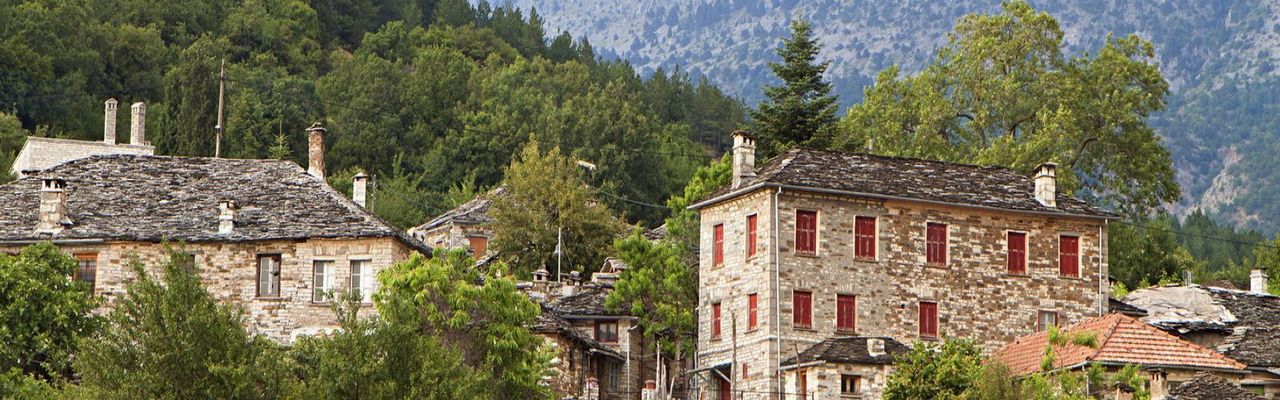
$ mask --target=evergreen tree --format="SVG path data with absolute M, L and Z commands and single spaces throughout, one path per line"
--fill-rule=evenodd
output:
M 837 97 L 831 94 L 831 84 L 824 79 L 823 75 L 829 65 L 829 61 L 818 63 L 817 58 L 821 46 L 813 36 L 810 24 L 806 21 L 792 21 L 792 34 L 777 51 L 782 63 L 770 63 L 770 67 L 783 84 L 779 86 L 769 86 L 764 89 L 767 98 L 752 115 L 761 143 L 762 156 L 769 157 L 796 145 L 821 146 L 832 134 L 836 125 Z

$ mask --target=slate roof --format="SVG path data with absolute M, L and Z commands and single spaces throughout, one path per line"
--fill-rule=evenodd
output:
M 770 186 L 775 185 L 832 190 L 872 197 L 895 198 L 1028 212 L 1076 215 L 1107 218 L 1116 218 L 1114 214 L 1093 206 L 1081 200 L 1058 193 L 1056 201 L 1057 207 L 1048 207 L 1041 204 L 1034 198 L 1034 182 L 1030 177 L 1002 167 L 985 167 L 928 160 L 815 149 L 792 149 L 770 160 L 757 168 L 756 177 L 746 180 L 738 190 L 727 186 L 712 193 L 689 207 L 698 208 L 717 201 L 755 190 L 759 185 Z
M 81 239 L 206 242 L 211 241 L 243 241 L 322 238 L 394 237 L 412 248 L 430 254 L 428 247 L 363 209 L 323 182 L 309 175 L 298 165 L 288 161 L 125 155 L 99 155 L 67 162 L 0 187 L 0 204 L 5 205 L 5 212 L 0 213 L 0 242 Z M 62 179 L 66 182 L 67 212 L 71 223 L 57 234 L 36 233 L 41 182 L 45 177 Z M 218 234 L 219 202 L 233 199 L 238 205 L 232 234 Z
M 892 364 L 895 357 L 910 351 L 908 346 L 892 338 L 886 337 L 835 337 L 826 339 L 814 345 L 797 355 L 787 359 L 782 364 L 783 366 L 799 364 L 816 361 L 824 361 L 829 363 L 883 365 Z M 867 343 L 869 339 L 880 339 L 884 341 L 885 353 L 873 356 L 869 353 Z
M 1110 297 L 1108 298 L 1109 308 L 1112 312 L 1116 312 L 1136 317 L 1142 317 L 1147 315 L 1146 311 L 1117 299 Z
M 1199 372 L 1191 379 L 1170 390 L 1168 399 L 1173 400 L 1264 400 L 1262 396 L 1248 391 L 1218 376 L 1204 372 Z
M 571 340 L 580 343 L 589 349 L 594 352 L 603 354 L 620 360 L 624 359 L 620 354 L 592 338 L 573 328 L 571 324 L 557 314 L 555 310 L 551 309 L 544 303 L 541 305 L 542 311 L 536 321 L 534 326 L 531 330 L 536 333 L 549 333 L 562 335 Z
M 505 191 L 505 187 L 499 186 L 460 205 L 438 216 L 423 224 L 412 229 L 417 232 L 423 232 L 450 223 L 469 225 L 488 223 L 493 221 L 488 212 L 494 197 L 502 195 Z
M 20 151 L 15 157 L 11 172 L 24 175 L 44 170 L 65 162 L 76 159 L 97 155 L 121 154 L 154 155 L 154 147 L 149 145 L 135 145 L 127 143 L 112 144 L 101 141 L 78 140 L 30 136 Z
M 1097 348 L 1070 344 L 1055 347 L 1056 357 L 1053 365 L 1055 369 L 1091 362 L 1104 362 L 1193 369 L 1243 370 L 1245 365 L 1209 349 L 1197 345 L 1123 314 L 1113 313 L 1105 316 L 1089 319 L 1062 329 L 1063 334 L 1078 332 L 1093 332 L 1097 339 Z M 1010 368 L 1011 373 L 1023 375 L 1040 371 L 1040 365 L 1048 340 L 1048 332 L 1039 332 L 1021 338 L 999 350 L 994 356 Z
M 1157 287 L 1135 290 L 1126 297 L 1126 301 L 1147 310 L 1149 315 L 1141 320 L 1176 334 L 1189 334 L 1203 332 L 1217 332 L 1226 335 L 1224 341 L 1216 347 L 1217 351 L 1253 367 L 1280 367 L 1280 297 L 1244 291 L 1194 285 Z
M 584 287 L 581 292 L 572 295 L 559 298 L 549 304 L 549 307 L 555 311 L 558 315 L 569 317 L 589 317 L 593 316 L 606 317 L 625 317 L 629 315 L 624 312 L 610 312 L 604 306 L 607 295 L 607 291 L 601 288 L 596 288 Z

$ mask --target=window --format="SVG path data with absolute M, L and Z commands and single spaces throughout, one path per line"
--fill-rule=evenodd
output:
M 487 245 L 487 238 L 482 236 L 469 236 L 468 238 L 469 248 L 471 249 L 473 256 L 477 257 L 477 258 L 482 256 L 486 253 Z
M 330 299 L 334 285 L 334 273 L 333 269 L 334 261 L 325 261 L 317 260 L 313 262 L 313 293 L 312 302 L 326 302 Z
M 749 294 L 748 297 L 748 330 L 756 329 L 758 325 L 758 298 L 757 294 Z
M 938 338 L 938 322 L 937 303 L 933 302 L 921 302 L 919 306 L 919 324 L 920 336 L 923 338 Z
M 816 255 L 817 223 L 817 211 L 810 211 L 798 210 L 796 213 L 796 252 L 800 254 Z
M 749 258 L 755 256 L 757 249 L 757 215 L 754 214 L 747 217 L 746 252 L 746 256 Z
M 618 342 L 618 325 L 617 321 L 596 321 L 595 328 L 595 337 L 597 341 L 608 343 L 614 343 Z
M 850 295 L 837 295 L 837 314 L 836 323 L 838 331 L 842 331 L 851 332 L 855 330 L 856 322 L 856 301 L 854 296 Z
M 748 363 L 744 362 L 743 362 L 741 366 L 742 368 L 742 375 L 741 375 L 743 379 L 747 379 L 749 374 L 749 368 Z
M 1008 232 L 1007 237 L 1007 243 L 1008 247 L 1007 256 L 1007 272 L 1011 274 L 1026 274 L 1026 234 L 1018 232 Z
M 872 217 L 860 217 L 855 218 L 855 257 L 861 259 L 876 259 L 876 218 Z
M 803 399 L 807 399 L 807 375 L 805 371 L 797 371 L 796 391 L 798 398 Z
M 1070 236 L 1062 235 L 1060 238 L 1059 254 L 1060 252 L 1060 275 L 1074 277 L 1079 276 L 1079 238 L 1076 236 Z
M 718 224 L 714 226 L 713 239 L 713 266 L 719 266 L 723 265 L 724 228 L 723 224 Z
M 371 296 L 375 290 L 374 285 L 373 271 L 370 260 L 350 260 L 350 290 L 361 298 L 361 302 L 368 303 L 372 302 Z
M 812 328 L 812 311 L 811 292 L 803 291 L 793 291 L 793 322 L 795 327 L 800 328 Z
M 939 223 L 927 223 L 926 251 L 927 264 L 937 266 L 945 266 L 947 261 L 947 225 Z
M 96 285 L 97 253 L 86 253 L 84 254 L 74 254 L 77 261 L 77 267 L 74 278 L 75 281 L 84 282 L 88 284 L 91 293 L 95 291 Z
M 1050 326 L 1058 326 L 1058 313 L 1053 311 L 1039 311 L 1037 318 L 1037 325 L 1036 332 L 1047 330 Z
M 858 393 L 860 384 L 860 377 L 855 375 L 841 375 L 841 394 L 854 394 Z
M 190 252 L 180 252 L 177 261 L 182 269 L 188 272 L 193 273 L 198 273 L 195 260 L 197 254 Z
M 280 297 L 280 290 L 281 255 L 275 254 L 257 255 L 257 297 Z
M 712 338 L 718 338 L 722 335 L 721 328 L 721 303 L 713 303 L 712 306 Z

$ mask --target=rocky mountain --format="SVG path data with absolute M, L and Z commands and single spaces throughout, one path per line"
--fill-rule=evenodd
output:
M 1107 35 L 1136 33 L 1156 44 L 1160 66 L 1173 90 L 1169 109 L 1152 120 L 1172 151 L 1185 199 L 1169 208 L 1180 215 L 1200 207 L 1233 224 L 1275 233 L 1280 223 L 1280 202 L 1269 200 L 1280 198 L 1280 171 L 1273 165 L 1280 151 L 1280 24 L 1280 0 L 1158 0 L 1144 1 L 1104 0 L 1033 0 L 1033 5 L 1054 15 L 1062 26 L 1070 53 L 1077 54 L 1096 48 Z M 843 0 L 632 0 L 624 2 L 593 0 L 515 0 L 520 8 L 534 7 L 545 20 L 548 35 L 564 30 L 576 36 L 586 36 L 599 54 L 615 55 L 629 61 L 642 71 L 679 68 L 694 75 L 703 75 L 753 106 L 761 99 L 761 87 L 773 81 L 766 63 L 777 60 L 773 50 L 788 32 L 788 20 L 801 17 L 812 21 L 824 47 L 823 56 L 832 61 L 828 74 L 845 105 L 857 102 L 876 73 L 894 63 L 915 71 L 932 58 L 935 49 L 945 44 L 957 18 L 965 14 L 998 12 L 999 2 L 966 0 L 946 2 L 915 1 L 875 2 Z

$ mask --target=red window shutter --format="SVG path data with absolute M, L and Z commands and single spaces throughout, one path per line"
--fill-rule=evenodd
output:
M 748 317 L 748 329 L 756 329 L 758 321 L 757 317 L 758 305 L 758 299 L 757 294 L 750 294 L 748 297 L 748 306 L 749 310 Z
M 714 226 L 713 251 L 713 266 L 719 266 L 723 264 L 723 252 L 724 232 L 724 228 L 723 224 L 718 224 Z
M 1060 274 L 1064 276 L 1070 276 L 1074 277 L 1079 275 L 1079 238 L 1074 236 L 1061 236 L 1059 249 L 1060 251 Z
M 947 258 L 947 225 L 938 223 L 927 223 L 926 248 L 927 264 L 941 266 L 946 264 Z
M 812 328 L 812 311 L 811 292 L 794 291 L 793 294 L 793 322 L 796 327 L 805 328 Z
M 748 363 L 744 362 L 742 364 L 742 377 L 743 379 L 747 379 L 749 375 L 749 367 Z
M 796 252 L 806 254 L 816 254 L 817 218 L 817 212 L 813 211 L 805 211 L 801 210 L 796 212 Z
M 919 320 L 920 336 L 927 338 L 934 338 L 938 337 L 938 327 L 937 304 L 933 302 L 921 302 L 919 308 Z
M 866 259 L 874 259 L 876 256 L 875 241 L 876 243 L 876 219 L 873 217 L 856 217 L 855 222 L 855 257 Z
M 1026 234 L 1017 232 L 1009 232 L 1008 237 L 1007 268 L 1009 273 L 1014 274 L 1026 274 Z
M 712 337 L 721 337 L 721 303 L 716 303 L 712 305 Z
M 749 215 L 747 219 L 746 255 L 749 258 L 756 254 L 757 240 L 757 215 Z
M 854 296 L 850 295 L 837 295 L 837 330 L 846 331 L 853 331 L 856 326 L 856 301 Z

